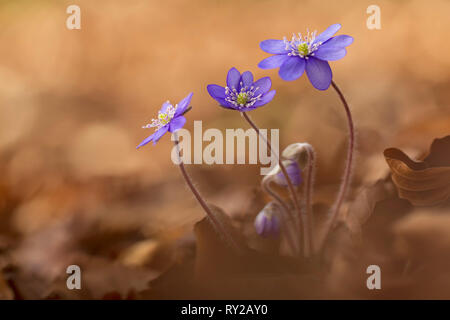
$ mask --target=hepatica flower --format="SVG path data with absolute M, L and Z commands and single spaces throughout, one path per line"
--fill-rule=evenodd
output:
M 254 82 L 253 76 L 251 72 L 247 71 L 241 74 L 236 68 L 231 68 L 228 73 L 226 82 L 228 84 L 224 87 L 213 84 L 208 85 L 207 88 L 208 92 L 222 107 L 245 112 L 258 108 L 270 102 L 273 98 L 275 94 L 275 90 L 270 91 L 271 85 L 271 81 L 269 77 L 262 78 Z
M 284 161 L 288 163 L 289 164 L 285 165 L 287 173 L 291 181 L 294 186 L 298 186 L 302 183 L 301 170 L 297 162 L 295 161 Z M 285 177 L 281 171 L 275 175 L 274 180 L 277 184 L 287 188 L 288 184 Z
M 279 68 L 279 75 L 283 80 L 290 81 L 298 79 L 305 71 L 310 81 L 315 88 L 321 90 L 326 90 L 330 86 L 332 79 L 332 72 L 328 61 L 334 61 L 343 58 L 346 54 L 346 47 L 353 42 L 353 37 L 346 35 L 332 36 L 341 28 L 341 24 L 333 24 L 318 36 L 316 31 L 312 32 L 307 32 L 305 36 L 300 33 L 292 36 L 291 40 L 287 40 L 286 37 L 282 40 L 265 40 L 260 43 L 260 47 L 264 51 L 275 55 L 261 61 L 258 66 L 263 69 L 268 69 Z
M 279 210 L 275 203 L 271 202 L 266 205 L 260 212 L 257 216 L 254 222 L 254 226 L 257 232 L 260 236 L 267 237 L 271 236 L 275 237 L 279 235 L 280 229 L 280 223 Z
M 151 123 L 142 127 L 145 128 L 155 128 L 155 132 L 140 143 L 137 147 L 138 149 L 152 141 L 155 145 L 159 140 L 167 131 L 174 132 L 180 129 L 185 125 L 186 119 L 183 115 L 189 105 L 193 95 L 192 91 L 182 100 L 174 106 L 168 101 L 164 102 L 160 110 L 156 119 L 152 119 Z

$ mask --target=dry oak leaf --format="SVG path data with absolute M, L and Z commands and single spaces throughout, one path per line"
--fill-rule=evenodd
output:
M 384 155 L 392 173 L 392 180 L 397 188 L 399 197 L 407 200 L 416 206 L 428 206 L 441 204 L 447 201 L 450 197 L 450 135 L 440 139 L 435 139 L 432 144 L 428 156 L 422 161 L 415 161 L 409 158 L 405 153 L 398 149 L 394 148 L 389 148 L 384 151 Z

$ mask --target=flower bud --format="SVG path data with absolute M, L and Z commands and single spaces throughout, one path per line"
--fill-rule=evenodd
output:
M 275 237 L 279 236 L 280 230 L 280 209 L 276 203 L 270 202 L 263 208 L 257 216 L 255 220 L 254 224 L 256 231 L 260 236 L 267 237 L 271 236 Z
M 282 162 L 285 167 L 289 178 L 294 186 L 298 186 L 302 183 L 301 170 L 298 163 L 295 161 L 290 160 L 286 160 Z M 273 179 L 274 182 L 281 186 L 285 187 L 289 186 L 286 180 L 286 178 L 283 173 L 280 169 L 276 174 Z
M 282 156 L 286 159 L 292 160 L 298 162 L 299 166 L 301 170 L 305 169 L 309 159 L 308 153 L 308 149 L 309 147 L 312 151 L 312 146 L 307 143 L 293 143 L 295 144 L 291 144 L 284 149 L 282 153 Z

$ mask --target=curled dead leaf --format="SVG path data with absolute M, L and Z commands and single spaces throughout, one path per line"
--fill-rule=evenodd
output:
M 413 205 L 420 206 L 427 206 L 440 204 L 447 201 L 450 197 L 450 135 L 441 139 L 437 139 L 433 142 L 428 156 L 422 161 L 415 161 L 410 158 L 401 150 L 394 148 L 389 148 L 384 151 L 384 155 L 392 173 L 392 179 L 398 191 L 399 197 L 410 201 Z

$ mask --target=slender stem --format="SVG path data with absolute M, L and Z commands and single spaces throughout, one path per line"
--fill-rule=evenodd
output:
M 326 241 L 329 234 L 331 230 L 336 224 L 339 213 L 340 208 L 344 200 L 351 182 L 352 164 L 354 155 L 355 141 L 355 137 L 354 126 L 351 113 L 348 104 L 341 91 L 333 80 L 331 84 L 339 96 L 340 99 L 343 104 L 345 110 L 349 128 L 349 143 L 347 153 L 346 165 L 344 171 L 343 177 L 337 198 L 333 206 L 330 218 L 326 226 L 324 231 L 323 236 L 319 244 L 318 249 L 320 250 Z
M 178 137 L 177 137 L 176 133 L 173 133 L 175 140 L 174 142 L 177 148 L 177 152 L 179 163 L 179 167 L 182 174 L 187 184 L 191 190 L 197 200 L 206 213 L 211 222 L 216 230 L 216 231 L 220 233 L 225 241 L 232 247 L 232 249 L 239 253 L 240 249 L 236 242 L 233 238 L 226 230 L 211 210 L 194 185 L 192 181 L 186 171 L 184 164 L 181 159 L 180 154 Z
M 306 211 L 306 219 L 305 223 L 307 227 L 306 227 L 310 248 L 310 252 L 315 252 L 315 243 L 313 235 L 314 231 L 314 225 L 312 204 L 313 188 L 313 183 L 315 172 L 315 154 L 313 148 L 309 145 L 305 146 L 308 157 L 308 164 L 307 162 L 305 189 L 304 195 Z
M 289 209 L 286 204 L 281 198 L 270 186 L 270 177 L 268 180 L 266 175 L 262 182 L 262 186 L 265 192 L 271 196 L 280 206 L 283 212 L 283 227 L 286 232 L 286 237 L 291 248 L 294 254 L 299 254 L 298 241 L 295 240 L 296 236 L 291 234 L 292 229 L 288 226 L 290 226 L 287 219 L 292 220 L 292 218 L 289 214 Z
M 293 201 L 295 209 L 299 216 L 300 218 L 301 216 L 301 211 L 298 198 L 296 192 L 289 176 L 284 165 L 283 164 L 277 152 L 273 150 L 271 145 L 268 139 L 265 139 L 265 137 L 261 135 L 259 128 L 256 125 L 245 112 L 241 112 L 242 115 L 250 125 L 257 133 L 266 143 L 268 148 L 271 153 L 275 155 L 278 161 L 281 170 L 286 179 L 288 186 L 289 191 Z M 302 223 L 301 219 L 299 219 L 300 229 L 302 229 Z

